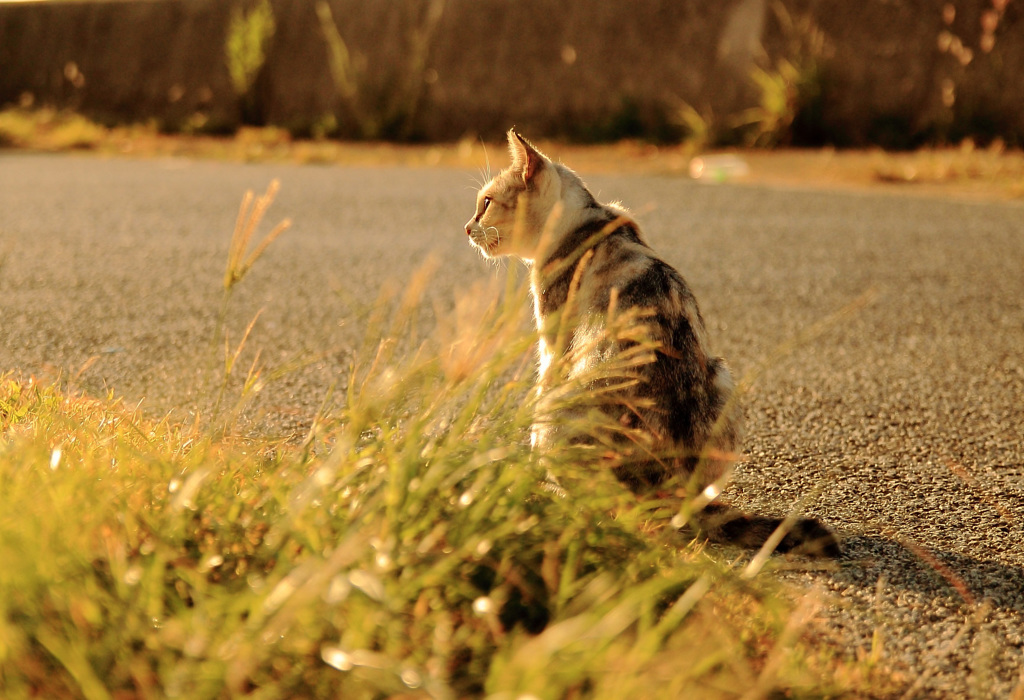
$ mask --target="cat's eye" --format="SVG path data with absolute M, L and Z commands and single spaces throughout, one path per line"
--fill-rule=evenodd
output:
M 486 212 L 492 200 L 491 197 L 483 197 L 483 206 L 481 212 L 481 216 Z

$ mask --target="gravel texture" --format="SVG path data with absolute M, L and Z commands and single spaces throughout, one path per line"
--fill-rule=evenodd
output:
M 971 203 L 899 196 L 692 183 L 680 177 L 606 176 L 587 178 L 599 197 L 621 200 L 636 212 L 653 246 L 684 273 L 699 298 L 714 344 L 739 375 L 757 375 L 746 401 L 747 454 L 729 494 L 747 508 L 782 514 L 799 502 L 843 534 L 847 556 L 833 569 L 781 573 L 820 600 L 819 634 L 843 646 L 851 659 L 872 656 L 902 687 L 921 697 L 1005 697 L 1024 690 L 1024 207 L 1017 203 Z M 461 227 L 473 209 L 474 174 L 461 170 L 229 164 L 208 162 L 103 160 L 86 157 L 0 154 L 0 368 L 74 380 L 88 392 L 112 392 L 155 413 L 187 410 L 195 401 L 210 353 L 229 238 L 242 194 L 279 178 L 283 187 L 267 224 L 289 216 L 295 223 L 242 282 L 231 302 L 228 325 L 235 339 L 261 308 L 243 363 L 259 348 L 271 368 L 302 360 L 256 406 L 263 424 L 282 434 L 301 430 L 364 340 L 359 316 L 389 279 L 398 283 L 432 253 L 444 262 L 430 293 L 443 306 L 474 283 L 500 274 L 468 247 Z

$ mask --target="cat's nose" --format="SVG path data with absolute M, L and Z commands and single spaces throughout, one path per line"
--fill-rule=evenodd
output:
M 471 236 L 471 227 L 468 223 L 465 228 L 467 235 L 467 236 Z

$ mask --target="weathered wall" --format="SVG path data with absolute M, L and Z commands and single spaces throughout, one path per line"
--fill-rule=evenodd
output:
M 250 94 L 242 99 L 232 89 L 223 50 L 233 4 L 224 0 L 157 0 L 129 2 L 64 3 L 0 4 L 0 104 L 18 103 L 30 94 L 34 103 L 74 108 L 105 121 L 157 120 L 167 128 L 233 129 L 243 120 L 276 124 L 301 132 L 319 128 L 348 136 L 449 139 L 468 134 L 497 135 L 513 122 L 533 134 L 596 138 L 642 133 L 667 137 L 679 132 L 674 115 L 684 101 L 721 125 L 757 102 L 748 78 L 752 60 L 767 66 L 806 52 L 822 38 L 813 80 L 794 128 L 798 140 L 852 144 L 907 144 L 923 138 L 956 138 L 971 133 L 1024 141 L 1024 1 L 1009 0 L 998 19 L 991 52 L 982 51 L 982 13 L 993 6 L 989 0 L 783 0 L 792 24 L 781 21 L 770 0 L 328 0 L 351 64 L 354 92 L 339 91 L 330 69 L 330 52 L 313 0 L 272 0 L 277 28 L 267 46 L 267 59 Z M 945 30 L 960 42 L 951 49 L 939 39 Z M 955 5 L 955 17 L 943 16 L 945 5 Z

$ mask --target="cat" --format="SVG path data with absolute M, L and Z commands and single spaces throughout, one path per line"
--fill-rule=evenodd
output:
M 465 226 L 469 240 L 487 259 L 513 255 L 529 265 L 534 314 L 539 333 L 538 414 L 548 414 L 535 422 L 530 440 L 534 449 L 544 451 L 557 440 L 594 444 L 605 450 L 598 462 L 611 468 L 619 481 L 638 495 L 656 493 L 670 483 L 687 485 L 691 494 L 702 492 L 705 506 L 690 517 L 690 525 L 709 540 L 753 548 L 762 546 L 783 520 L 744 513 L 717 500 L 718 491 L 734 463 L 740 437 L 738 410 L 732 400 L 733 380 L 723 360 L 710 354 L 704 323 L 694 297 L 681 275 L 647 245 L 635 220 L 619 205 L 599 203 L 574 171 L 549 159 L 513 129 L 507 135 L 512 164 L 484 185 L 478 193 L 475 213 Z M 600 437 L 564 433 L 585 411 L 544 401 L 546 391 L 632 349 L 640 349 L 622 376 L 592 381 L 589 393 L 615 399 L 598 402 L 612 429 Z M 775 549 L 831 557 L 841 554 L 837 538 L 818 520 L 797 519 Z M 632 314 L 645 337 L 647 353 L 640 340 L 601 334 L 614 314 Z

